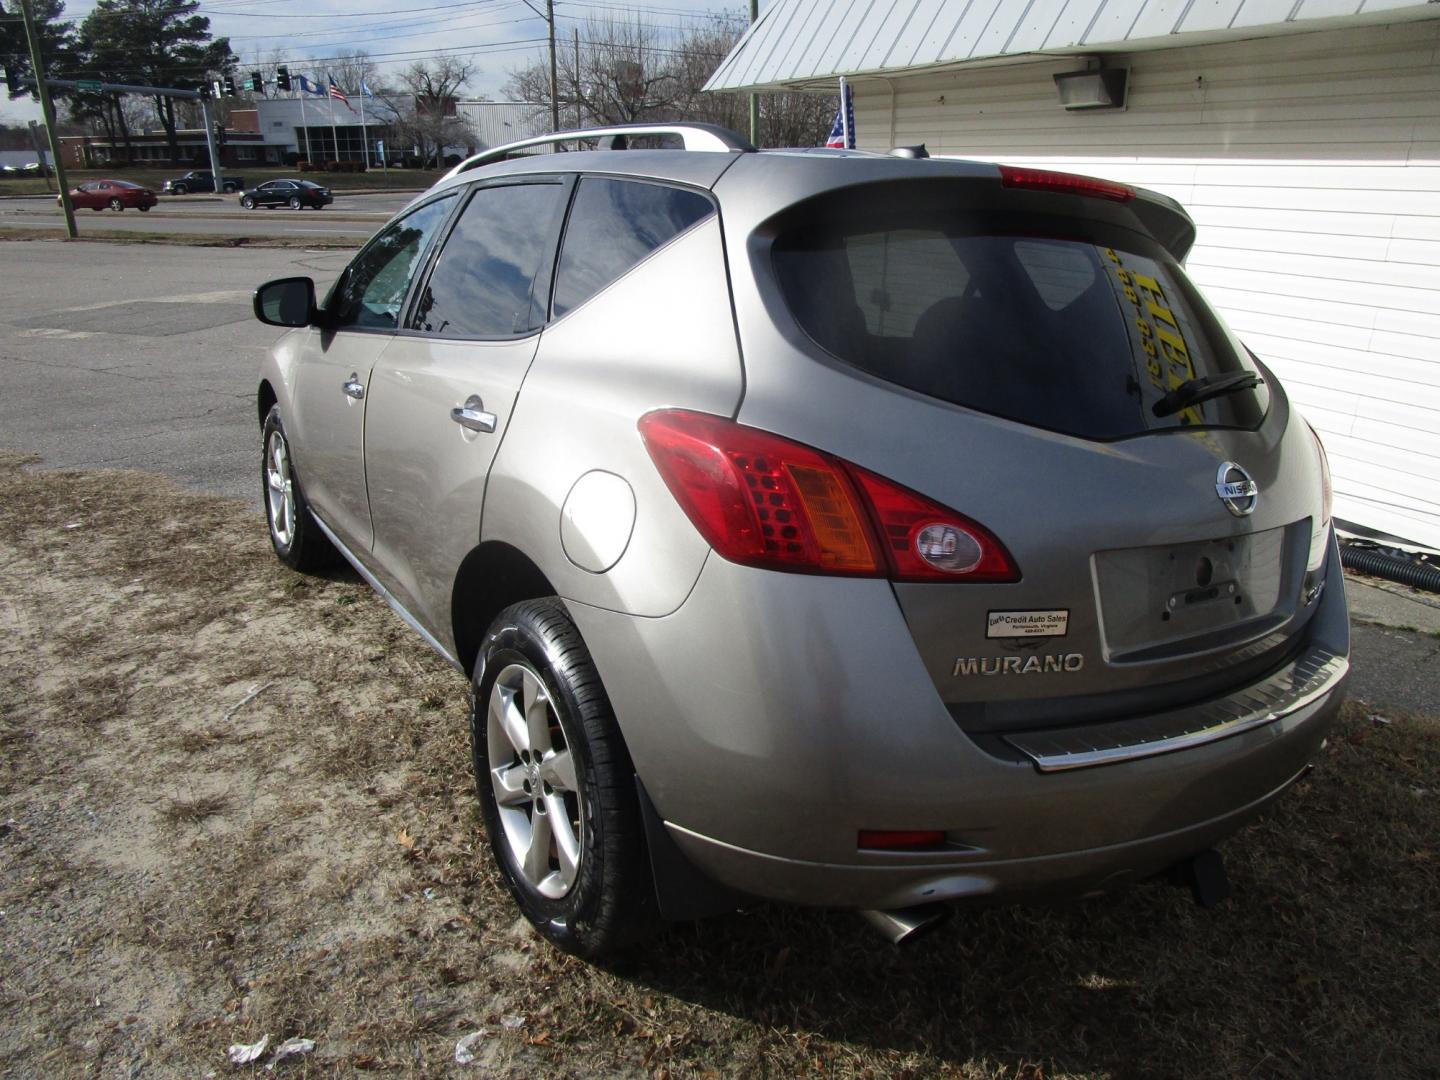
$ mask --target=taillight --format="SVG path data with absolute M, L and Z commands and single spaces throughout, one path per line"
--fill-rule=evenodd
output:
M 698 531 L 722 557 L 741 564 L 795 572 L 891 578 L 900 581 L 1017 581 L 1019 571 L 999 540 L 977 523 L 889 480 L 808 446 L 713 415 L 680 410 L 661 410 L 642 417 L 639 427 L 647 448 L 667 486 Z
M 1002 543 L 981 525 L 912 491 L 864 469 L 847 464 L 869 501 L 873 519 L 877 523 L 893 580 L 906 581 L 961 579 L 971 581 L 1008 582 L 1019 581 L 1019 572 Z
M 1003 187 L 1080 195 L 1127 203 L 1136 197 L 1136 191 L 1127 185 L 1092 177 L 1055 171 L 999 165 L 1000 173 Z
M 1313 427 L 1307 422 L 1306 426 L 1310 433 L 1315 446 L 1320 470 L 1321 485 L 1322 517 L 1313 526 L 1309 558 L 1307 564 L 1307 570 L 1311 572 L 1318 571 L 1324 562 L 1329 542 L 1329 529 L 1333 504 L 1333 484 L 1327 455 L 1320 437 Z

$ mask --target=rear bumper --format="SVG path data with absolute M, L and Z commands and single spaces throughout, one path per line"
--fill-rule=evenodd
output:
M 1307 765 L 1274 790 L 1231 812 L 1184 829 L 1104 847 L 1010 860 L 971 859 L 936 862 L 933 856 L 910 857 L 910 865 L 866 866 L 818 863 L 775 857 L 729 845 L 671 825 L 667 826 L 677 845 L 696 866 L 704 867 L 713 878 L 741 892 L 800 904 L 889 910 L 924 904 L 986 898 L 1011 900 L 1077 897 L 1119 887 L 1155 875 L 1234 833 L 1309 770 Z
M 960 729 L 935 690 L 887 582 L 777 574 L 736 566 L 711 555 L 687 603 L 664 619 L 635 618 L 578 604 L 569 605 L 602 674 L 639 775 L 675 842 L 697 867 L 727 886 L 752 895 L 823 906 L 893 907 L 966 897 L 1082 893 L 1157 871 L 1229 835 L 1294 780 L 1318 750 L 1344 695 L 1344 667 L 1332 671 L 1322 690 L 1274 707 L 1274 715 L 1195 745 L 1084 767 L 1046 772 L 1020 753 L 994 754 Z M 1338 555 L 1332 548 L 1328 583 L 1306 631 L 1311 645 L 1342 661 L 1348 656 L 1348 628 Z M 889 852 L 857 849 L 858 831 L 866 829 L 943 830 L 949 842 L 935 851 Z

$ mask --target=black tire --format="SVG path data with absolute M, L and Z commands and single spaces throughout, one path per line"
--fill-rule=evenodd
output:
M 172 187 L 172 194 L 180 196 L 188 194 L 188 187 L 183 184 L 177 184 Z
M 288 566 L 300 572 L 316 572 L 335 565 L 339 554 L 314 521 L 290 459 L 288 440 L 285 435 L 279 408 L 276 404 L 271 408 L 262 427 L 262 457 L 261 466 L 262 500 L 265 508 L 268 532 L 277 557 Z M 280 469 L 289 483 L 292 500 L 284 515 L 290 519 L 288 528 L 281 528 L 277 523 L 276 501 L 284 501 L 272 498 L 271 472 L 274 446 L 272 441 L 278 437 L 284 452 Z
M 521 912 L 547 939 L 564 951 L 589 960 L 616 953 L 653 929 L 656 922 L 654 891 L 643 834 L 634 770 L 597 671 L 582 638 L 561 601 L 552 597 L 519 603 L 504 610 L 490 626 L 476 663 L 471 710 L 472 758 L 485 827 L 502 877 Z M 538 676 L 551 707 L 551 739 L 556 731 L 573 762 L 576 783 L 572 807 L 565 812 L 578 820 L 578 863 L 569 890 L 559 897 L 547 896 L 528 880 L 504 828 L 491 769 L 525 769 L 520 756 L 503 738 L 493 763 L 488 707 L 498 681 L 519 666 Z M 533 822 L 541 800 L 537 794 L 535 808 L 511 807 Z M 558 795 L 545 785 L 546 798 Z
M 249 196 L 243 196 L 240 201 L 240 205 L 247 210 L 253 210 L 256 205 L 255 200 Z
M 109 209 L 119 212 L 123 212 L 124 208 L 124 205 L 121 199 L 117 197 L 112 197 L 108 203 Z
M 222 189 L 224 193 L 234 193 L 239 189 L 233 184 L 224 184 Z
M 301 202 L 298 196 L 293 196 L 289 199 L 288 204 L 289 208 L 293 210 L 297 210 L 301 209 Z
M 137 208 L 141 213 L 147 212 L 152 208 L 148 205 L 140 204 Z

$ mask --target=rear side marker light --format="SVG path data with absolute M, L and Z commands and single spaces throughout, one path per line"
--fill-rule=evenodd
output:
M 1001 180 L 1004 187 L 1018 189 L 1046 191 L 1058 193 L 1079 195 L 1119 202 L 1130 202 L 1136 197 L 1136 190 L 1124 184 L 1081 175 L 1047 170 L 999 165 Z
M 722 557 L 741 564 L 804 573 L 890 578 L 899 581 L 1018 581 L 1020 573 L 1002 544 L 987 530 L 962 515 L 867 470 L 800 443 L 717 416 L 683 410 L 663 410 L 648 414 L 638 423 L 642 438 L 666 485 L 698 531 Z
M 912 850 L 938 847 L 945 843 L 945 832 L 938 830 L 860 830 L 858 834 L 858 848 L 870 850 Z

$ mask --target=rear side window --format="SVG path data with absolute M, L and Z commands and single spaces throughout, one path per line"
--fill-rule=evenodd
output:
M 781 230 L 772 251 L 785 304 L 808 335 L 828 352 L 880 378 L 940 399 L 1043 428 L 1089 438 L 1108 439 L 1182 426 L 1256 427 L 1264 418 L 1269 396 L 1263 385 L 1203 401 L 1162 416 L 1153 407 L 1165 394 L 1191 378 L 1254 370 L 1249 358 L 1163 247 L 1137 232 L 1096 222 L 1001 215 L 865 213 L 858 207 L 851 216 L 829 214 L 824 223 Z
M 544 323 L 544 289 L 535 289 L 547 251 L 553 251 L 553 237 L 566 188 L 557 182 L 518 184 L 477 189 L 444 244 L 429 279 L 416 304 L 413 328 L 444 337 L 481 339 L 510 337 L 532 331 Z
M 594 177 L 581 179 L 567 227 L 558 271 L 553 312 L 557 318 L 590 298 L 662 245 L 714 212 L 710 200 L 697 192 L 649 183 Z

